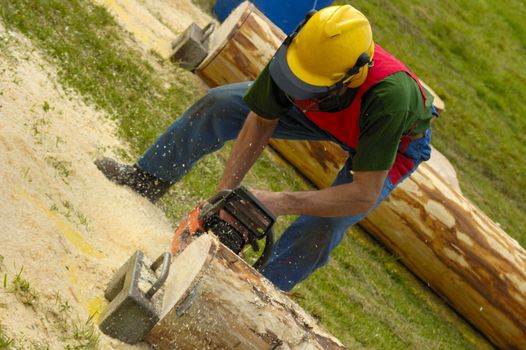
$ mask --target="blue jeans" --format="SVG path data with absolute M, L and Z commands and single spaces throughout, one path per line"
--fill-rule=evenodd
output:
M 248 108 L 242 98 L 250 83 L 247 82 L 223 86 L 212 89 L 178 118 L 141 157 L 138 162 L 140 168 L 161 179 L 173 183 L 181 179 L 201 157 L 222 147 L 225 142 L 236 138 L 249 112 Z M 347 229 L 362 219 L 365 214 L 334 218 L 325 218 L 309 216 L 301 216 L 287 229 L 276 243 L 271 257 L 262 270 L 263 275 L 284 291 L 288 291 L 318 268 L 326 264 L 330 253 L 341 241 Z M 315 125 L 298 108 L 293 108 L 285 116 L 281 117 L 272 137 L 293 140 L 322 140 L 338 142 L 350 154 L 332 186 L 352 182 L 352 156 L 355 152 L 339 142 L 332 136 Z M 429 129 L 422 138 L 410 142 L 403 154 L 413 160 L 414 166 L 410 169 L 394 184 L 387 176 L 379 199 L 375 207 L 385 199 L 398 183 L 411 174 L 421 162 L 430 158 L 430 141 L 431 133 Z

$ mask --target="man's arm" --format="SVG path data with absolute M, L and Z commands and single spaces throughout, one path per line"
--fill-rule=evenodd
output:
M 326 217 L 336 217 L 363 214 L 367 213 L 376 203 L 380 195 L 388 170 L 384 171 L 368 171 L 354 172 L 353 176 L 354 178 L 353 182 L 315 191 L 293 192 L 281 192 L 253 191 L 257 198 L 272 212 L 277 216 L 290 214 Z
M 265 119 L 252 112 L 250 112 L 235 142 L 225 168 L 225 170 L 218 186 L 218 190 L 234 188 L 239 186 L 245 175 L 259 157 L 269 140 L 278 123 L 278 119 Z

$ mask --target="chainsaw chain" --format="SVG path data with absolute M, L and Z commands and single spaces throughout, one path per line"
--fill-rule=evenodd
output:
M 227 223 L 216 217 L 211 217 L 206 220 L 205 225 L 207 229 L 212 231 L 219 239 L 221 243 L 222 243 L 226 246 L 236 254 L 240 253 L 246 243 L 248 243 L 245 239 L 237 230 Z

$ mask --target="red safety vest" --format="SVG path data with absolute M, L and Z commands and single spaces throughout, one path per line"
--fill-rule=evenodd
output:
M 426 95 L 416 75 L 410 71 L 408 67 L 394 57 L 375 43 L 374 66 L 369 69 L 368 75 L 365 81 L 359 88 L 357 93 L 352 102 L 348 107 L 341 111 L 335 112 L 324 112 L 310 111 L 304 107 L 315 105 L 314 101 L 310 100 L 296 101 L 296 105 L 303 110 L 306 116 L 322 129 L 326 130 L 333 135 L 339 140 L 353 149 L 357 148 L 360 134 L 359 123 L 362 96 L 372 87 L 376 84 L 392 74 L 402 71 L 406 73 L 413 78 L 418 85 L 423 98 L 423 109 L 426 102 Z M 394 163 L 388 174 L 393 184 L 397 183 L 410 171 L 414 168 L 414 160 L 404 155 L 405 150 L 412 139 L 404 135 L 400 141 L 400 146 Z
M 365 82 L 359 87 L 358 91 L 351 104 L 346 108 L 337 112 L 330 112 L 310 111 L 305 107 L 315 105 L 314 101 L 310 100 L 296 101 L 296 105 L 302 110 L 306 109 L 305 115 L 322 129 L 326 130 L 333 135 L 339 140 L 354 149 L 357 148 L 360 133 L 359 124 L 361 101 L 362 97 L 370 88 L 390 75 L 401 71 L 405 72 L 413 78 L 419 86 L 424 102 L 424 108 L 426 100 L 426 96 L 418 78 L 402 63 L 378 45 L 375 43 L 374 66 L 370 68 Z

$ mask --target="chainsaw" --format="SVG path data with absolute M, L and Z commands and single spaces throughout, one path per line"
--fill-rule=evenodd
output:
M 248 244 L 254 251 L 261 254 L 253 266 L 256 270 L 260 270 L 270 256 L 274 241 L 274 234 L 272 228 L 276 217 L 258 201 L 248 190 L 241 186 L 235 189 L 221 191 L 199 205 L 184 217 L 175 231 L 172 243 L 172 254 L 175 256 L 182 252 L 191 241 L 204 233 L 211 232 L 217 236 L 220 242 L 239 255 Z M 265 244 L 261 250 L 259 242 L 265 237 Z
M 182 252 L 198 236 L 210 232 L 216 235 L 223 244 L 239 255 L 249 244 L 257 254 L 261 250 L 260 256 L 252 266 L 259 271 L 270 257 L 274 241 L 272 226 L 275 221 L 275 216 L 244 188 L 240 187 L 235 189 L 221 191 L 200 204 L 184 217 L 175 231 L 172 243 L 172 253 L 167 252 L 157 258 L 153 263 L 140 251 L 136 251 L 120 269 L 114 274 L 105 291 L 105 297 L 110 302 L 101 315 L 99 326 L 102 332 L 109 336 L 131 344 L 141 341 L 160 319 L 164 291 L 162 287 L 169 274 L 172 257 Z M 259 241 L 265 239 L 265 246 L 260 250 Z

